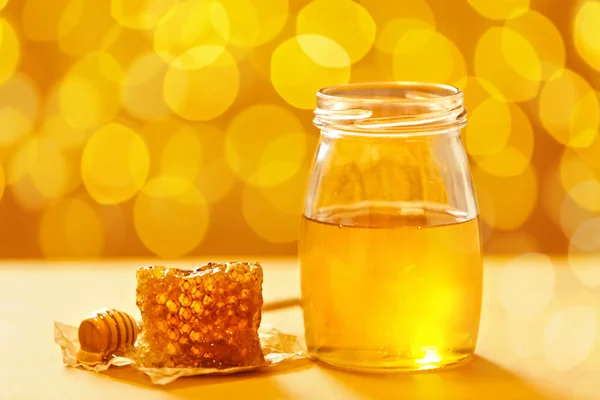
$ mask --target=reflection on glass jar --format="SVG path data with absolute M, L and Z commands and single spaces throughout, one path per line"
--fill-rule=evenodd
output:
M 366 370 L 418 370 L 440 368 L 467 360 L 473 354 L 477 339 L 482 295 L 482 259 L 477 206 L 466 156 L 460 137 L 460 130 L 466 122 L 462 91 L 449 86 L 414 83 L 376 83 L 372 84 L 349 84 L 324 89 L 319 92 L 315 123 L 322 131 L 306 196 L 299 251 L 301 269 L 303 313 L 308 348 L 313 358 L 342 367 Z

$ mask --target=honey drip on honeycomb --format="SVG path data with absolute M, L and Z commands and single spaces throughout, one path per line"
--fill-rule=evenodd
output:
M 142 330 L 137 346 L 142 363 L 147 367 L 187 367 L 222 368 L 264 364 L 258 333 L 261 320 L 263 272 L 259 263 L 236 262 L 232 263 L 210 263 L 192 270 L 185 270 L 158 266 L 142 267 L 137 270 L 137 291 L 136 302 L 142 316 Z

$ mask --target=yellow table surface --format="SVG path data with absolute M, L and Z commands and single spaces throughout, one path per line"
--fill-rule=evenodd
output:
M 271 372 L 253 372 L 224 377 L 187 377 L 165 386 L 154 386 L 146 376 L 130 368 L 116 368 L 100 374 L 63 366 L 60 348 L 53 342 L 53 320 L 76 324 L 89 312 L 102 307 L 113 307 L 139 316 L 135 303 L 135 267 L 147 263 L 138 261 L 64 262 L 2 262 L 0 268 L 0 399 L 231 399 L 355 399 L 378 398 L 437 399 L 600 399 L 600 259 L 582 259 L 569 263 L 536 255 L 507 259 L 486 259 L 483 312 L 476 359 L 463 367 L 449 371 L 412 374 L 358 374 L 331 369 L 311 361 L 294 362 Z M 299 278 L 296 259 L 265 259 L 261 260 L 265 269 L 264 296 L 266 303 L 299 296 Z M 302 335 L 303 330 L 300 307 L 263 312 L 263 321 L 287 333 Z M 168 264 L 175 266 L 200 265 L 200 261 Z

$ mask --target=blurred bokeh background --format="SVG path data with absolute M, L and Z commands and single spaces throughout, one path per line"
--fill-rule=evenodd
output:
M 295 254 L 304 185 L 318 133 L 311 123 L 316 89 L 345 82 L 388 80 L 418 80 L 451 84 L 464 88 L 470 120 L 463 139 L 470 157 L 484 224 L 485 251 L 489 254 L 536 252 L 566 255 L 600 251 L 600 1 L 484 0 L 455 1 L 439 0 L 382 1 L 375 0 L 0 0 L 0 257 L 19 258 L 94 257 L 174 257 L 213 254 Z

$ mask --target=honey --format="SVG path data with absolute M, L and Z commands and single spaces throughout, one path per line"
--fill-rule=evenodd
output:
M 338 366 L 356 369 L 422 370 L 448 366 L 468 359 L 475 349 L 479 323 L 482 289 L 482 264 L 478 220 L 466 218 L 465 214 L 432 203 L 419 206 L 381 205 L 365 203 L 356 208 L 329 208 L 318 213 L 315 219 L 303 217 L 300 250 L 303 313 L 308 350 L 313 357 Z
M 257 263 L 234 262 L 230 263 L 211 263 L 192 270 L 187 270 L 157 266 L 139 268 L 137 272 L 137 304 L 142 316 L 143 325 L 137 349 L 144 366 L 161 368 L 186 367 L 219 368 L 259 365 L 265 363 L 257 331 L 261 321 L 263 268 Z

